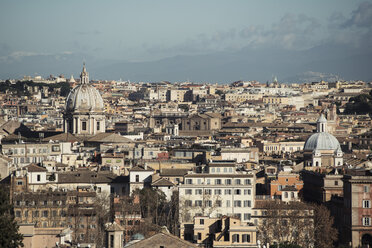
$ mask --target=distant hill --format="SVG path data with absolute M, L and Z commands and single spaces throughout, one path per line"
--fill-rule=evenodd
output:
M 270 81 L 274 75 L 278 77 L 279 82 L 301 82 L 318 81 L 322 79 L 331 81 L 341 78 L 347 80 L 359 80 L 372 81 L 372 71 L 369 67 L 372 63 L 372 53 L 363 53 L 345 46 L 331 45 L 324 45 L 301 51 L 289 51 L 281 49 L 260 49 L 256 50 L 244 48 L 236 52 L 220 52 L 211 54 L 188 56 L 181 55 L 148 62 L 133 62 L 106 60 L 102 60 L 83 54 L 43 55 L 22 57 L 9 62 L 0 59 L 0 79 L 19 78 L 25 75 L 33 75 L 37 74 L 43 76 L 64 74 L 67 78 L 73 73 L 76 77 L 80 71 L 83 59 L 86 63 L 92 79 L 104 79 L 113 80 L 122 78 L 124 80 L 153 82 L 162 80 L 171 81 L 189 81 L 228 83 L 239 80 L 257 80 L 263 82 Z

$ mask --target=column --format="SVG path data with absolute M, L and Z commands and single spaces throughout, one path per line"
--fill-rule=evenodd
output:
M 79 134 L 81 133 L 81 126 L 80 128 L 81 123 L 79 122 L 81 122 L 80 118 L 76 118 L 77 125 L 77 129 L 76 133 Z

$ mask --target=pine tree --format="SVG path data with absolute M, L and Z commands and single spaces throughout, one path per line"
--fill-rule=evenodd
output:
M 18 231 L 19 227 L 14 219 L 14 213 L 12 205 L 10 204 L 8 191 L 2 184 L 0 187 L 0 247 L 15 248 L 24 246 L 22 242 L 23 237 Z

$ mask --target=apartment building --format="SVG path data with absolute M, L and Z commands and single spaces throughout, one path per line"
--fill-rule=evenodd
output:
M 56 142 L 54 143 L 29 143 L 7 144 L 2 144 L 2 153 L 7 156 L 11 159 L 12 163 L 18 167 L 23 167 L 31 163 L 40 163 L 45 160 L 51 160 L 59 162 L 62 162 L 62 154 L 68 154 L 72 153 L 71 148 L 71 142 Z
M 369 172 L 364 175 L 345 175 L 343 179 L 344 183 L 343 185 L 344 193 L 343 220 L 343 226 L 342 237 L 345 243 L 351 244 L 351 247 L 371 247 L 372 245 L 372 177 Z
M 194 216 L 209 216 L 214 218 L 223 216 L 224 215 L 237 217 L 244 223 L 250 222 L 255 196 L 255 175 L 251 172 L 240 169 L 233 163 L 211 163 L 205 168 L 203 173 L 195 173 L 191 172 L 184 177 L 184 184 L 179 185 L 179 206 L 181 229 L 181 238 L 185 238 L 184 233 L 188 225 L 192 223 Z
M 223 248 L 236 247 L 246 248 L 251 247 L 257 247 L 257 227 L 253 225 L 243 224 L 240 219 L 232 217 L 224 216 L 220 218 L 213 218 L 202 216 L 200 217 L 195 217 L 193 225 L 194 236 L 194 242 L 200 246 L 207 247 L 219 247 Z

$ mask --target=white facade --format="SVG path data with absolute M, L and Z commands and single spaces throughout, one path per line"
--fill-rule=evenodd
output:
M 47 175 L 46 171 L 44 172 L 28 172 L 28 182 L 30 185 L 31 186 L 33 184 L 46 184 L 47 182 Z
M 6 155 L 11 159 L 11 163 L 17 167 L 23 167 L 28 165 L 31 163 L 41 163 L 46 160 L 50 161 L 54 161 L 59 163 L 62 162 L 62 155 L 72 153 L 71 148 L 71 142 L 57 142 L 53 143 L 30 143 L 8 144 L 2 144 L 2 153 Z
M 138 167 L 134 167 L 129 171 L 130 187 L 130 193 L 137 189 L 142 189 L 146 183 L 151 183 L 151 175 L 153 175 L 154 171 L 151 169 Z
M 247 162 L 250 160 L 250 151 L 248 150 L 241 150 L 234 149 L 230 150 L 222 150 L 221 153 L 221 159 L 224 160 L 234 160 L 238 163 Z
M 185 179 L 184 184 L 179 185 L 179 189 L 180 219 L 182 224 L 190 222 L 194 216 L 202 216 L 219 217 L 223 215 L 233 216 L 237 216 L 244 222 L 250 222 L 253 207 L 255 198 L 255 177 L 253 173 L 237 171 L 234 165 L 219 164 L 209 167 L 209 173 L 192 173 L 185 175 Z

